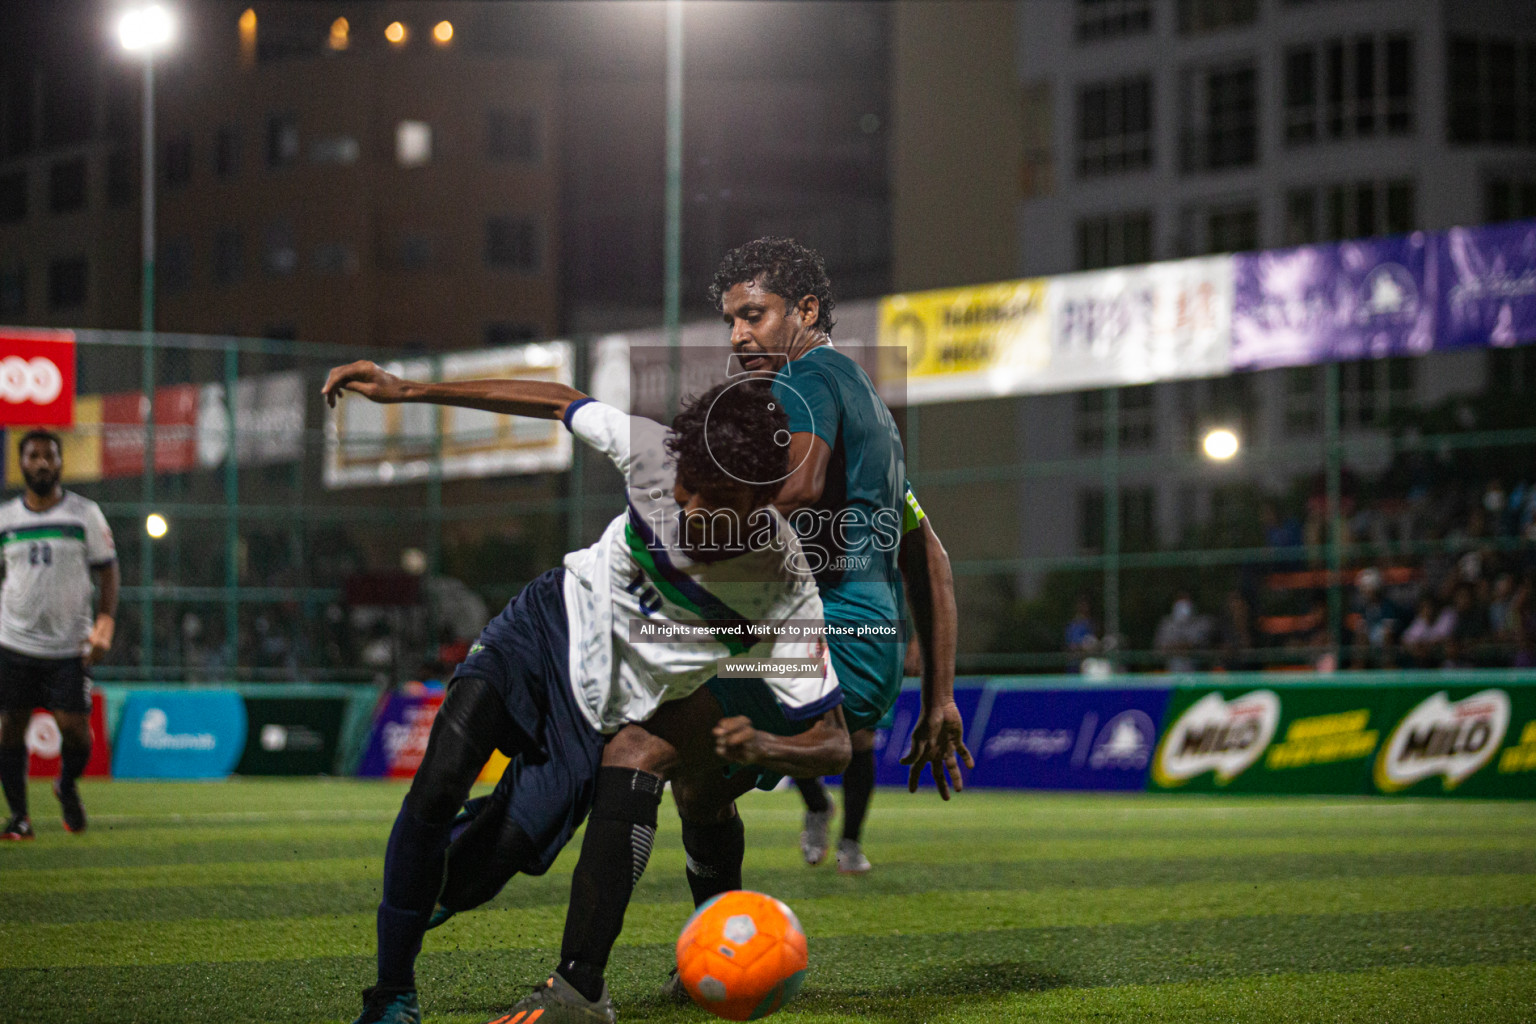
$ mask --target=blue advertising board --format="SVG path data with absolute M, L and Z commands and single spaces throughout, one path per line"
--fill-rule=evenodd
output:
M 975 787 L 1092 790 L 1143 790 L 1157 739 L 1158 729 L 1170 692 L 1168 687 L 1125 689 L 988 689 L 975 726 L 983 732 L 979 742 L 968 742 L 977 765 L 966 781 Z
M 117 778 L 203 779 L 228 777 L 239 760 L 246 742 L 247 719 L 244 701 L 238 693 L 226 691 L 154 692 L 130 692 L 119 718 L 111 773 Z
M 1437 348 L 1507 347 L 1536 340 L 1536 223 L 1526 221 L 1478 228 L 1453 228 L 1440 236 L 1435 259 L 1438 294 Z

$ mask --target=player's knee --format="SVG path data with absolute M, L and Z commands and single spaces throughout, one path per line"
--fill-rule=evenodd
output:
M 675 781 L 673 785 L 674 800 L 680 817 L 683 821 L 703 824 L 728 821 L 736 816 L 735 801 L 726 801 L 722 803 L 717 795 Z
M 672 744 L 642 728 L 631 725 L 622 729 L 610 739 L 603 748 L 602 767 L 640 771 L 666 779 L 681 760 L 678 751 Z

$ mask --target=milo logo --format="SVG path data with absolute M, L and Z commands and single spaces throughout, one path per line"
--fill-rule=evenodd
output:
M 1451 790 L 1490 761 L 1505 737 L 1511 714 L 1510 698 L 1503 690 L 1487 689 L 1452 704 L 1444 690 L 1421 702 L 1398 724 L 1379 753 L 1374 770 L 1375 783 L 1382 792 L 1397 792 L 1431 776 L 1442 775 L 1445 790 Z
M 1258 760 L 1274 736 L 1280 717 L 1280 700 L 1273 691 L 1263 690 L 1251 692 L 1228 701 L 1215 692 L 1206 695 L 1186 709 L 1166 732 L 1158 748 L 1153 765 L 1153 779 L 1163 787 L 1176 786 L 1211 770 L 1219 784 L 1226 784 Z

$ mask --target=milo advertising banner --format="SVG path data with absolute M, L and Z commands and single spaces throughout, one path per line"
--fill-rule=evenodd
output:
M 1149 778 L 1149 789 L 1191 792 L 1505 796 L 1536 798 L 1536 689 L 1529 686 L 1430 686 L 1309 684 L 1248 687 L 1176 687 L 1170 698 Z

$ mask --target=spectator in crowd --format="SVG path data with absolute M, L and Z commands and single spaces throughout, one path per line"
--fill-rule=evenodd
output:
M 1180 591 L 1169 612 L 1159 623 L 1154 638 L 1154 648 L 1167 656 L 1166 667 L 1168 672 L 1179 673 L 1196 671 L 1196 664 L 1193 652 L 1207 648 L 1213 628 L 1209 618 L 1198 613 L 1189 592 Z
M 1352 667 L 1359 669 L 1371 667 L 1392 667 L 1395 663 L 1394 646 L 1401 613 L 1395 605 L 1383 592 L 1381 571 L 1369 567 L 1357 575 L 1355 592 L 1352 596 L 1349 621 L 1354 641 L 1354 658 Z
M 1234 589 L 1228 593 L 1225 608 L 1216 625 L 1215 637 L 1219 655 L 1219 667 L 1231 671 L 1253 670 L 1255 666 L 1251 652 L 1255 645 L 1253 637 L 1253 621 L 1249 602 L 1240 591 Z
M 1493 585 L 1492 594 L 1488 606 L 1488 624 L 1491 637 L 1502 644 L 1511 644 L 1515 642 L 1517 631 L 1514 619 L 1514 600 L 1516 592 L 1515 580 L 1513 574 L 1507 571 L 1499 574 Z
M 1462 582 L 1454 589 L 1452 608 L 1456 617 L 1446 648 L 1445 667 L 1472 667 L 1477 653 L 1476 648 L 1488 635 L 1488 614 L 1476 604 L 1476 590 L 1470 583 Z
M 1402 638 L 1403 646 L 1416 666 L 1422 668 L 1439 667 L 1444 662 L 1444 648 L 1456 626 L 1456 612 L 1450 607 L 1438 608 L 1434 598 L 1426 593 L 1420 600 L 1416 616 L 1404 632 Z
M 1099 645 L 1098 626 L 1091 613 L 1091 605 L 1087 595 L 1080 595 L 1076 602 L 1074 616 L 1066 626 L 1064 639 L 1065 649 L 1068 653 L 1090 654 L 1096 651 Z

